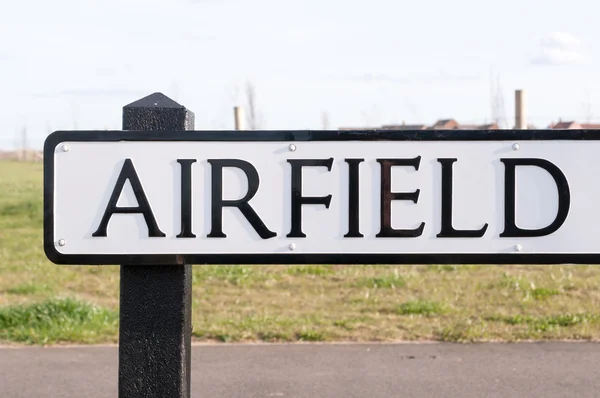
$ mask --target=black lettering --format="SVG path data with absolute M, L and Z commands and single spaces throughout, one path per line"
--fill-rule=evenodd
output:
M 411 159 L 376 159 L 381 165 L 381 195 L 380 226 L 380 230 L 376 237 L 416 237 L 421 236 L 425 225 L 424 221 L 417 229 L 393 229 L 391 226 L 391 200 L 411 200 L 417 204 L 420 191 L 418 188 L 415 192 L 405 193 L 391 193 L 391 166 L 411 166 L 418 170 L 420 164 L 421 156 Z
M 108 224 L 113 214 L 143 214 L 145 220 L 148 228 L 148 237 L 164 237 L 166 236 L 159 228 L 156 221 L 142 186 L 131 159 L 127 158 L 125 161 L 118 178 L 110 198 L 105 212 L 98 228 L 92 235 L 94 237 L 106 237 Z M 123 189 L 124 185 L 127 180 L 129 180 L 138 204 L 136 207 L 117 207 L 117 203 Z
M 524 159 L 500 159 L 505 165 L 505 228 L 499 237 L 536 237 L 549 235 L 559 229 L 566 220 L 570 206 L 570 194 L 569 185 L 565 176 L 557 166 L 550 162 L 543 159 L 528 158 Z M 553 178 L 556 184 L 558 193 L 558 209 L 556 218 L 551 224 L 543 228 L 535 230 L 526 229 L 522 229 L 516 226 L 515 218 L 516 198 L 516 179 L 515 172 L 516 166 L 536 166 L 545 169 Z
M 287 159 L 291 166 L 291 230 L 287 237 L 299 237 L 303 238 L 307 236 L 302 231 L 302 206 L 306 204 L 319 205 L 323 205 L 328 209 L 332 198 L 332 194 L 322 197 L 302 197 L 302 167 L 307 166 L 320 166 L 327 167 L 328 171 L 332 170 L 333 158 L 328 159 Z
M 192 231 L 192 177 L 191 168 L 192 164 L 196 162 L 196 159 L 177 159 L 177 162 L 181 164 L 181 232 L 176 238 L 195 238 L 196 236 Z
M 488 227 L 487 222 L 480 230 L 457 230 L 452 226 L 453 181 L 453 163 L 457 161 L 456 157 L 451 159 L 438 159 L 442 166 L 441 204 L 441 230 L 437 237 L 454 237 L 477 238 L 482 237 L 485 233 Z
M 238 159 L 208 159 L 207 161 L 211 164 L 212 170 L 212 179 L 211 196 L 212 200 L 211 209 L 212 228 L 207 237 L 212 238 L 225 238 L 226 236 L 222 230 L 222 211 L 223 207 L 237 207 L 259 235 L 263 239 L 268 239 L 276 236 L 276 233 L 269 230 L 248 202 L 252 199 L 258 190 L 260 182 L 258 172 L 251 163 Z M 222 169 L 225 167 L 235 167 L 240 169 L 246 174 L 248 181 L 248 190 L 246 194 L 242 199 L 234 200 L 223 200 L 222 195 L 223 184 Z
M 345 159 L 349 166 L 349 212 L 348 216 L 349 218 L 349 230 L 343 237 L 363 237 L 364 235 L 359 232 L 359 214 L 360 216 L 359 207 L 359 164 L 365 160 L 363 159 Z

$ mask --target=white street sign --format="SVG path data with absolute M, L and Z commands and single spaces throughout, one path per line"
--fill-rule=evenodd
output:
M 55 263 L 106 264 L 186 261 L 196 263 L 522 263 L 595 262 L 600 246 L 598 238 L 600 231 L 600 141 L 589 139 L 528 139 L 526 130 L 520 139 L 453 139 L 451 130 L 440 139 L 416 140 L 399 133 L 380 140 L 358 139 L 350 133 L 322 132 L 322 139 L 289 139 L 290 132 L 271 132 L 268 140 L 253 140 L 259 133 L 222 132 L 223 141 L 214 140 L 220 135 L 214 131 L 206 140 L 202 132 L 185 131 L 172 140 L 166 131 L 162 140 L 144 140 L 144 132 L 56 132 L 47 140 L 45 157 L 46 252 Z

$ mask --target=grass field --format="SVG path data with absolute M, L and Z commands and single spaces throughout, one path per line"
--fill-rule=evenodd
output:
M 193 269 L 193 331 L 195 339 L 228 342 L 255 341 L 387 341 L 431 339 L 449 341 L 523 340 L 536 339 L 597 339 L 600 335 L 600 267 L 590 266 L 332 266 L 198 266 Z M 34 344 L 117 342 L 119 270 L 117 266 L 61 266 L 50 263 L 45 257 L 42 247 L 42 165 L 0 161 L 0 341 Z

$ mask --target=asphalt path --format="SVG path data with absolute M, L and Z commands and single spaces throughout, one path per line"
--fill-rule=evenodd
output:
M 244 398 L 263 397 L 366 397 L 370 398 L 387 397 L 579 397 L 600 397 L 600 344 L 590 343 L 449 344 L 427 343 L 423 344 L 302 344 L 280 345 L 195 345 L 192 349 L 192 397 Z M 118 352 L 116 347 L 75 347 L 33 348 L 0 348 L 0 398 L 117 397 Z

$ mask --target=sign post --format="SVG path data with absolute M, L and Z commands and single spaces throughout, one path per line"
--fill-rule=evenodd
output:
M 191 338 L 191 305 L 192 273 L 191 264 L 175 258 L 172 264 L 143 265 L 135 262 L 121 264 L 120 285 L 119 375 L 119 397 L 167 397 L 190 398 Z M 150 138 L 160 130 L 194 130 L 194 114 L 162 94 L 156 93 L 128 105 L 123 108 L 123 129 L 143 131 Z M 148 204 L 147 198 L 136 205 L 141 208 Z M 119 198 L 117 192 L 113 197 L 115 207 Z M 141 188 L 132 183 L 132 189 Z M 123 173 L 122 177 L 132 177 Z M 128 211 L 137 211 L 133 207 Z M 142 198 L 137 191 L 137 198 Z

